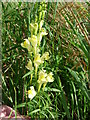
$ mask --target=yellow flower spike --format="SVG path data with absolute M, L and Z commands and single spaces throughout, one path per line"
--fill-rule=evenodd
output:
M 47 78 L 47 82 L 53 82 L 54 81 L 53 74 L 51 71 L 47 76 L 46 80 Z
M 28 70 L 33 70 L 34 69 L 32 65 L 32 61 L 30 59 L 26 67 Z
M 21 45 L 24 49 L 25 47 L 30 53 L 32 49 L 32 45 L 31 47 L 30 43 L 28 39 L 23 39 L 26 40 L 22 43 L 21 44 Z
M 47 60 L 51 57 L 49 57 L 49 52 L 45 52 L 42 56 L 41 59 L 42 61 Z
M 28 90 L 28 99 L 29 97 L 31 101 L 36 95 L 36 92 L 33 86 L 32 87 L 31 85 L 30 90 Z

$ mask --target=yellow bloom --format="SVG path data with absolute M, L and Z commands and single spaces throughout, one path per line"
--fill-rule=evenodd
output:
M 26 67 L 28 70 L 33 70 L 32 61 L 30 59 Z
M 44 60 L 48 60 L 49 58 L 49 52 L 45 52 L 42 56 L 41 58 L 42 62 Z
M 43 83 L 47 83 L 46 80 L 47 82 L 46 78 L 47 74 L 45 70 L 41 70 L 39 73 L 39 78 L 37 82 L 39 83 L 38 92 L 39 92 L 41 87 Z
M 40 50 L 37 46 L 36 53 L 37 54 L 39 54 Z
M 36 54 L 34 58 L 34 65 L 37 66 L 39 66 L 42 62 L 43 64 L 43 62 L 40 57 L 40 54 Z
M 37 46 L 37 36 L 33 35 L 32 35 L 31 39 L 29 36 L 28 39 L 30 43 L 31 41 L 32 46 L 35 47 Z
M 32 99 L 31 100 L 35 97 L 36 93 L 36 92 L 33 86 L 31 86 L 29 91 L 28 89 L 28 98 Z
M 47 82 L 53 82 L 54 81 L 53 74 L 51 71 L 47 76 L 47 78 L 46 76 Z
M 47 72 L 46 74 L 45 70 L 41 70 L 39 73 L 39 78 L 37 82 L 40 84 L 42 84 L 46 82 L 47 80 L 46 81 Z
M 45 88 L 45 87 L 47 84 L 47 82 L 53 82 L 54 80 L 52 72 L 48 73 L 50 74 L 47 74 L 46 78 L 46 82 L 44 82 L 43 87 L 43 92 Z
M 41 32 L 40 31 L 37 35 L 37 41 L 39 46 L 40 46 L 40 42 L 41 42 L 43 36 L 49 34 L 45 32 L 47 31 L 43 28 L 42 27 Z
M 21 44 L 22 47 L 27 49 L 29 51 L 33 50 L 32 49 L 32 45 L 31 47 L 30 43 L 28 39 L 23 39 L 26 40 L 22 43 Z

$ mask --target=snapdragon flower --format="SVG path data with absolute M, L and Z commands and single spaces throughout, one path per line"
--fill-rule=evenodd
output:
M 46 78 L 47 74 L 45 70 L 41 70 L 39 73 L 39 78 L 37 82 L 39 83 L 38 92 L 39 92 L 41 87 L 43 83 L 46 83 Z
M 53 74 L 51 71 L 47 76 L 47 78 L 46 76 L 47 82 L 53 82 L 54 81 Z
M 29 36 L 28 38 L 30 43 L 32 44 L 33 48 L 34 54 L 36 54 L 37 44 L 37 36 L 33 35 L 32 35 L 31 39 Z
M 47 74 L 45 70 L 41 70 L 39 73 L 39 78 L 37 82 L 40 84 L 42 84 L 46 82 L 46 78 Z
M 34 69 L 32 65 L 32 62 L 29 58 L 29 61 L 26 67 L 28 70 L 33 70 Z
M 39 47 L 43 36 L 47 35 L 48 34 L 44 28 L 40 28 L 40 31 L 37 35 L 37 40 Z
M 36 95 L 36 92 L 33 86 L 32 87 L 31 85 L 30 90 L 28 90 L 28 99 L 29 97 L 31 101 Z
M 38 81 L 37 81 L 39 85 L 38 89 L 38 93 L 39 92 L 42 85 L 43 83 L 43 91 L 48 82 L 53 82 L 54 81 L 53 74 L 51 71 L 48 75 L 45 70 L 41 70 L 39 73 L 39 77 Z
M 30 43 L 28 39 L 23 39 L 26 40 L 22 43 L 21 44 L 22 47 L 25 48 L 30 52 L 32 51 L 32 45 L 31 47 Z
M 37 46 L 37 36 L 33 35 L 31 36 L 33 37 L 28 37 L 29 42 L 31 42 L 32 46 L 35 47 Z
M 51 57 L 49 57 L 49 52 L 45 52 L 42 56 L 41 59 L 42 61 L 47 60 Z
M 34 65 L 38 67 L 42 62 L 43 64 L 43 61 L 41 59 L 40 54 L 36 54 L 34 58 Z

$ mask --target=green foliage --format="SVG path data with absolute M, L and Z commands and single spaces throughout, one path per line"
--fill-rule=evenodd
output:
M 55 79 L 53 83 L 48 83 L 44 91 L 41 90 L 30 102 L 27 96 L 27 92 L 30 79 L 30 75 L 34 72 L 32 71 L 28 72 L 25 66 L 27 65 L 29 59 L 27 50 L 21 47 L 21 43 L 25 40 L 23 39 L 27 38 L 31 36 L 29 24 L 37 19 L 38 22 L 40 16 L 39 13 L 41 10 L 40 6 L 42 3 L 18 3 L 2 3 L 2 53 L 3 51 L 2 58 L 2 72 L 3 72 L 2 76 L 2 80 L 3 104 L 6 104 L 14 108 L 17 115 L 17 109 L 21 114 L 26 115 L 28 110 L 28 116 L 31 116 L 31 118 L 42 118 L 46 119 L 50 118 L 63 120 L 68 118 L 69 120 L 77 119 L 83 120 L 90 119 L 89 115 L 90 113 L 90 88 L 89 75 L 90 65 L 88 61 L 90 61 L 89 52 L 89 45 L 90 45 L 88 36 L 89 34 L 89 27 L 88 29 L 89 21 L 89 15 L 88 8 L 89 4 L 88 2 L 84 3 L 57 3 L 59 2 L 54 3 L 48 2 L 47 5 L 47 10 L 44 21 L 44 26 L 48 32 L 47 36 L 43 37 L 41 44 L 40 51 L 41 49 L 42 54 L 47 50 L 50 54 L 50 60 L 44 63 L 44 68 L 48 71 L 46 72 L 52 71 Z M 33 80 L 33 85 L 35 85 L 35 80 Z M 39 69 L 43 68 L 41 65 Z

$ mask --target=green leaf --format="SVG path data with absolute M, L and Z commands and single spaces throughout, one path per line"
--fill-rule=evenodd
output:
M 33 111 L 28 114 L 29 115 L 36 113 L 40 111 L 40 109 L 37 109 Z
M 27 73 L 21 78 L 24 78 L 33 73 L 33 71 L 31 71 Z
M 45 91 L 49 91 L 58 92 L 62 92 L 60 90 L 55 88 L 45 87 Z

